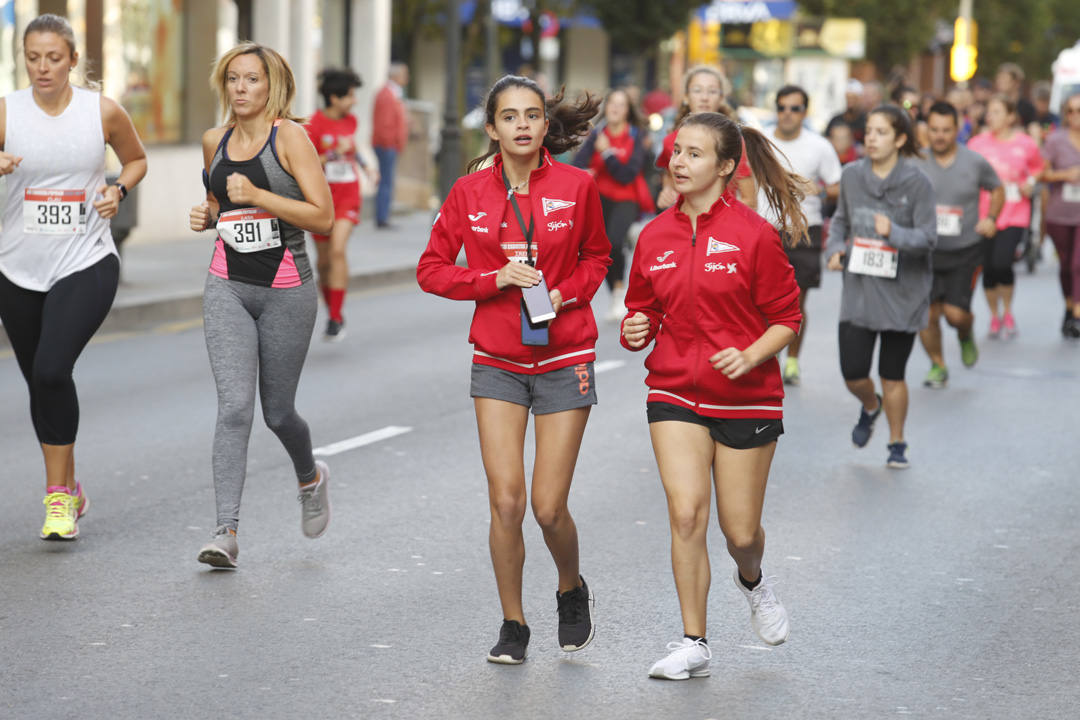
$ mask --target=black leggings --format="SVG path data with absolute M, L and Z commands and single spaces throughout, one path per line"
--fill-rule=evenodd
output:
M 601 203 L 606 232 L 611 245 L 611 256 L 612 262 L 608 269 L 606 278 L 609 289 L 614 287 L 614 283 L 625 281 L 625 252 L 626 238 L 630 227 L 639 215 L 639 207 L 635 201 L 614 201 L 601 196 Z
M 984 255 L 983 268 L 983 288 L 992 289 L 1000 285 L 1011 286 L 1015 284 L 1015 277 L 1013 266 L 1016 260 L 1015 253 L 1023 239 L 1024 228 L 1016 227 L 1008 227 L 998 231 L 992 238 L 982 238 Z
M 915 333 L 896 331 L 875 331 L 847 322 L 841 322 L 839 326 L 839 344 L 841 369 L 844 380 L 853 381 L 869 378 L 870 374 L 875 343 L 878 335 L 882 336 L 879 353 L 879 374 L 882 379 L 904 381 L 906 365 L 914 344 Z
M 20 369 L 29 387 L 31 418 L 39 442 L 51 445 L 67 445 L 75 442 L 79 417 L 78 399 L 72 375 L 75 362 L 108 313 L 116 293 L 119 277 L 119 261 L 115 255 L 109 255 L 91 267 L 62 278 L 47 292 L 32 291 L 14 285 L 0 272 L 0 318 L 11 343 Z

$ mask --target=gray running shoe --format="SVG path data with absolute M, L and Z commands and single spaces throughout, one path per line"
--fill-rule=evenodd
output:
M 237 568 L 238 545 L 235 531 L 220 525 L 216 531 L 213 540 L 203 546 L 198 555 L 198 561 L 210 565 L 215 568 Z
M 326 530 L 330 519 L 330 504 L 328 494 L 328 486 L 330 475 L 327 464 L 320 460 L 316 460 L 316 467 L 318 471 L 318 482 L 312 486 L 301 490 L 298 498 L 301 504 L 301 525 L 303 534 L 312 539 L 320 537 Z

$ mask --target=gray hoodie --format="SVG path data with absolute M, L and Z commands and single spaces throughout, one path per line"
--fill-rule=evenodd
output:
M 843 170 L 837 209 L 831 221 L 825 253 L 827 259 L 837 252 L 846 252 L 840 319 L 871 330 L 916 332 L 926 327 L 932 280 L 931 254 L 937 239 L 935 196 L 931 182 L 912 160 L 900 157 L 889 175 L 884 180 L 873 173 L 870 160 L 865 158 L 848 165 Z M 899 251 L 899 265 L 896 278 L 885 278 L 849 272 L 850 242 L 853 237 L 884 240 Z M 891 221 L 890 237 L 884 238 L 875 231 L 874 216 L 877 212 L 886 215 Z

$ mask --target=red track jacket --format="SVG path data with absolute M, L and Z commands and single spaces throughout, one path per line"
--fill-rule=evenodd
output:
M 543 271 L 550 290 L 560 289 L 564 303 L 556 318 L 550 321 L 548 346 L 527 346 L 521 343 L 521 291 L 518 287 L 496 288 L 496 273 L 509 261 L 499 241 L 503 226 L 518 223 L 503 183 L 500 154 L 492 166 L 462 177 L 454 184 L 433 225 L 429 243 L 418 264 L 417 277 L 422 290 L 452 299 L 477 301 L 468 341 L 475 345 L 474 362 L 526 374 L 536 374 L 595 360 L 594 345 L 598 334 L 590 303 L 610 264 L 610 245 L 605 232 L 598 192 L 591 176 L 585 171 L 552 160 L 543 149 L 541 166 L 530 175 L 529 197 L 538 247 L 537 268 Z M 467 267 L 454 264 L 463 244 L 466 252 Z
M 625 302 L 628 317 L 639 311 L 650 317 L 650 330 L 645 346 L 655 338 L 655 346 L 646 360 L 648 400 L 685 406 L 701 415 L 722 418 L 782 418 L 783 387 L 777 359 L 771 358 L 734 381 L 712 367 L 708 358 L 726 347 L 746 348 L 761 336 L 770 325 L 782 324 L 798 332 L 802 318 L 799 308 L 799 289 L 775 228 L 739 201 L 722 198 L 697 219 L 696 235 L 680 201 L 649 223 L 640 235 L 633 260 Z

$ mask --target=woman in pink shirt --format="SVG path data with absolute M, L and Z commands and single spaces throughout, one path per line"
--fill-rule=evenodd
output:
M 1080 339 L 1080 91 L 1067 98 L 1062 107 L 1063 126 L 1050 135 L 1043 148 L 1043 154 L 1049 163 L 1042 175 L 1042 180 L 1049 183 L 1049 200 L 1045 212 L 1047 231 L 1053 240 L 1060 259 L 1060 280 L 1066 306 L 1062 332 L 1066 338 Z
M 1030 224 L 1031 216 L 1031 198 L 1037 177 L 1042 170 L 1043 161 L 1035 141 L 1019 129 L 1015 103 L 1004 96 L 996 95 L 988 102 L 985 118 L 987 129 L 969 141 L 968 147 L 984 156 L 991 164 L 1005 187 L 1006 198 L 1004 206 L 996 221 L 998 232 L 994 237 L 984 239 L 983 285 L 992 316 L 989 333 L 993 339 L 1003 335 L 1010 337 L 1016 334 L 1016 325 L 1011 310 L 1014 291 L 1015 275 L 1012 266 L 1015 261 L 1015 254 Z M 989 193 L 983 191 L 980 203 L 980 216 L 989 216 Z

